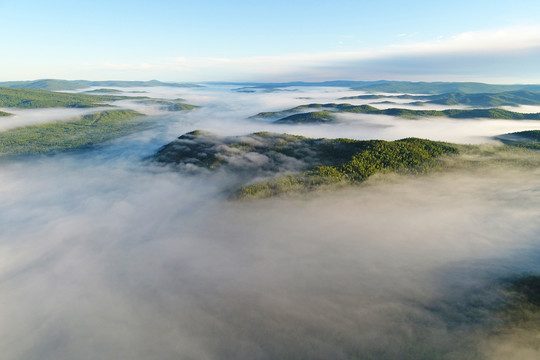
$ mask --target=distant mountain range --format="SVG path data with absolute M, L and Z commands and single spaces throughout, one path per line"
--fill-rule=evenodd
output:
M 319 87 L 323 86 L 330 87 L 346 87 L 355 90 L 370 92 L 404 93 L 409 94 L 439 94 L 457 92 L 468 94 L 485 93 L 496 93 L 512 91 L 525 90 L 535 92 L 540 92 L 540 85 L 523 84 L 503 85 L 489 84 L 474 82 L 420 82 L 398 81 L 351 81 L 339 80 L 337 81 L 313 82 L 295 82 L 273 83 L 254 83 L 216 82 L 211 84 L 235 85 L 243 87 L 239 91 L 246 92 L 259 89 L 266 90 L 275 90 L 280 88 L 295 87 Z
M 200 85 L 189 83 L 184 83 L 162 82 L 156 80 L 146 81 L 116 81 L 112 80 L 102 81 L 72 80 L 46 79 L 40 79 L 42 80 L 26 81 L 20 81 L 0 82 L 0 87 L 10 87 L 31 89 L 56 91 L 63 90 L 77 90 L 95 86 L 106 87 L 149 87 L 156 86 L 179 87 L 199 87 Z
M 495 93 L 524 90 L 534 92 L 540 92 L 540 84 L 524 84 L 502 85 L 488 84 L 476 82 L 421 82 L 399 81 L 357 81 L 337 80 L 335 81 L 313 82 L 298 81 L 294 82 L 268 83 L 244 82 L 206 82 L 207 84 L 240 86 L 242 88 L 236 90 L 242 92 L 250 92 L 258 90 L 274 91 L 290 87 L 345 87 L 355 90 L 370 92 L 404 93 L 409 94 L 439 94 L 456 92 L 468 94 L 487 93 Z M 120 81 L 112 80 L 100 81 L 78 80 L 44 79 L 30 81 L 16 81 L 0 82 L 0 87 L 12 87 L 58 91 L 63 90 L 76 90 L 91 87 L 146 87 L 157 86 L 180 87 L 198 87 L 202 85 L 191 83 L 163 82 L 157 80 L 143 81 Z

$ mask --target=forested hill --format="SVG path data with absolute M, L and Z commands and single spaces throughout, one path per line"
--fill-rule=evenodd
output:
M 401 108 L 379 109 L 369 105 L 357 105 L 329 103 L 327 104 L 315 104 L 303 105 L 293 108 L 277 112 L 262 112 L 252 117 L 255 118 L 263 118 L 278 119 L 273 122 L 280 124 L 293 124 L 331 122 L 339 121 L 333 114 L 346 113 L 381 115 L 397 116 L 405 118 L 438 117 L 444 117 L 460 119 L 473 118 L 505 119 L 508 120 L 540 120 L 540 113 L 524 113 L 514 112 L 502 109 L 493 108 L 485 109 L 452 109 L 440 111 L 438 110 L 414 110 Z M 323 111 L 312 111 L 306 112 L 306 110 L 319 110 Z
M 125 98 L 123 97 L 108 95 L 96 95 L 84 94 L 64 93 L 41 90 L 35 90 L 15 88 L 0 87 L 0 107 L 25 108 L 23 109 L 38 108 L 50 108 L 55 107 L 78 108 L 86 108 L 91 107 L 106 106 L 105 102 L 113 101 Z
M 374 173 L 381 171 L 396 171 L 421 172 L 434 165 L 437 157 L 446 154 L 458 154 L 458 148 L 451 144 L 414 138 L 391 141 L 374 140 L 366 141 L 346 139 L 316 139 L 299 136 L 261 132 L 245 136 L 227 137 L 220 137 L 204 131 L 195 131 L 184 135 L 160 149 L 153 159 L 160 163 L 171 164 L 187 171 L 193 171 L 194 167 L 212 170 L 220 169 L 242 176 L 235 197 L 266 197 L 286 192 L 310 190 L 320 186 L 340 183 L 351 184 L 362 182 Z M 263 177 L 271 179 L 249 185 L 249 180 Z M 290 175 L 274 177 L 284 172 Z
M 147 125 L 143 115 L 133 110 L 109 110 L 86 115 L 63 122 L 58 122 L 25 126 L 0 132 L 0 158 L 25 155 L 47 154 L 61 152 L 78 150 L 91 147 L 113 139 L 122 136 L 144 129 Z
M 498 139 L 507 145 L 525 148 L 531 149 L 540 150 L 540 130 L 530 130 L 512 133 L 501 135 L 494 138 Z

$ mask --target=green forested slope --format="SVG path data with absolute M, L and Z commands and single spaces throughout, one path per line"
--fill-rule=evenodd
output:
M 526 148 L 531 149 L 540 150 L 540 130 L 527 130 L 529 131 L 524 131 L 506 134 L 495 137 L 497 139 L 501 141 L 505 144 L 511 146 Z
M 55 107 L 78 108 L 83 108 L 105 106 L 105 102 L 123 99 L 124 97 L 113 96 L 109 95 L 96 95 L 82 94 L 64 93 L 41 90 L 35 90 L 4 87 L 0 89 L 0 107 L 7 107 L 28 109 L 35 108 L 50 108 Z
M 84 116 L 69 121 L 27 126 L 0 132 L 0 157 L 23 155 L 41 154 L 62 151 L 69 151 L 91 146 L 128 134 L 145 127 L 140 113 L 130 110 L 110 110 Z
M 345 183 L 352 184 L 362 182 L 375 173 L 382 171 L 392 171 L 403 170 L 415 172 L 421 172 L 434 165 L 435 158 L 444 154 L 458 154 L 457 147 L 444 143 L 415 138 L 409 138 L 393 142 L 379 141 L 369 141 L 367 148 L 356 153 L 345 163 L 338 165 L 320 165 L 302 173 L 288 175 L 242 187 L 237 193 L 238 198 L 255 197 L 268 197 L 292 191 L 302 191 L 311 190 L 320 186 L 339 183 Z

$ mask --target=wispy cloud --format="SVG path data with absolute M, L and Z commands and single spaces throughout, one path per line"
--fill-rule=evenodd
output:
M 449 37 L 440 37 L 432 41 L 412 43 L 397 43 L 378 48 L 362 49 L 355 51 L 308 53 L 301 53 L 271 56 L 259 56 L 239 58 L 223 57 L 189 57 L 183 56 L 142 63 L 117 63 L 108 62 L 92 65 L 95 70 L 115 70 L 133 73 L 144 71 L 170 78 L 191 80 L 274 80 L 295 79 L 318 80 L 336 78 L 361 79 L 380 78 L 385 77 L 419 79 L 456 76 L 466 79 L 476 76 L 478 81 L 483 78 L 502 79 L 499 74 L 504 74 L 506 79 L 515 79 L 525 81 L 540 81 L 540 72 L 535 65 L 540 46 L 540 25 L 527 27 L 509 27 L 491 30 L 466 32 Z M 408 34 L 399 34 L 397 38 L 405 38 Z
M 383 50 L 383 53 L 393 52 L 406 54 L 410 53 L 414 54 L 423 53 L 430 54 L 434 53 L 475 52 L 482 52 L 487 51 L 497 53 L 502 51 L 527 49 L 536 47 L 540 47 L 540 27 L 537 26 L 533 27 L 511 27 L 488 31 L 484 31 L 466 32 L 458 34 L 447 39 L 443 37 L 439 38 L 435 41 L 418 43 L 403 45 L 390 45 L 387 50 Z

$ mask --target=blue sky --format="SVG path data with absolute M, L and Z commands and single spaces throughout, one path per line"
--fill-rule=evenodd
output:
M 153 79 L 172 81 L 276 81 L 299 80 L 311 81 L 337 79 L 366 80 L 382 79 L 435 81 L 540 82 L 540 2 L 536 1 L 353 1 L 280 0 L 266 1 L 173 1 L 165 0 L 143 1 L 54 1 L 0 0 L 0 30 L 2 34 L 2 55 L 0 59 L 0 80 L 16 80 L 41 78 L 146 80 Z

